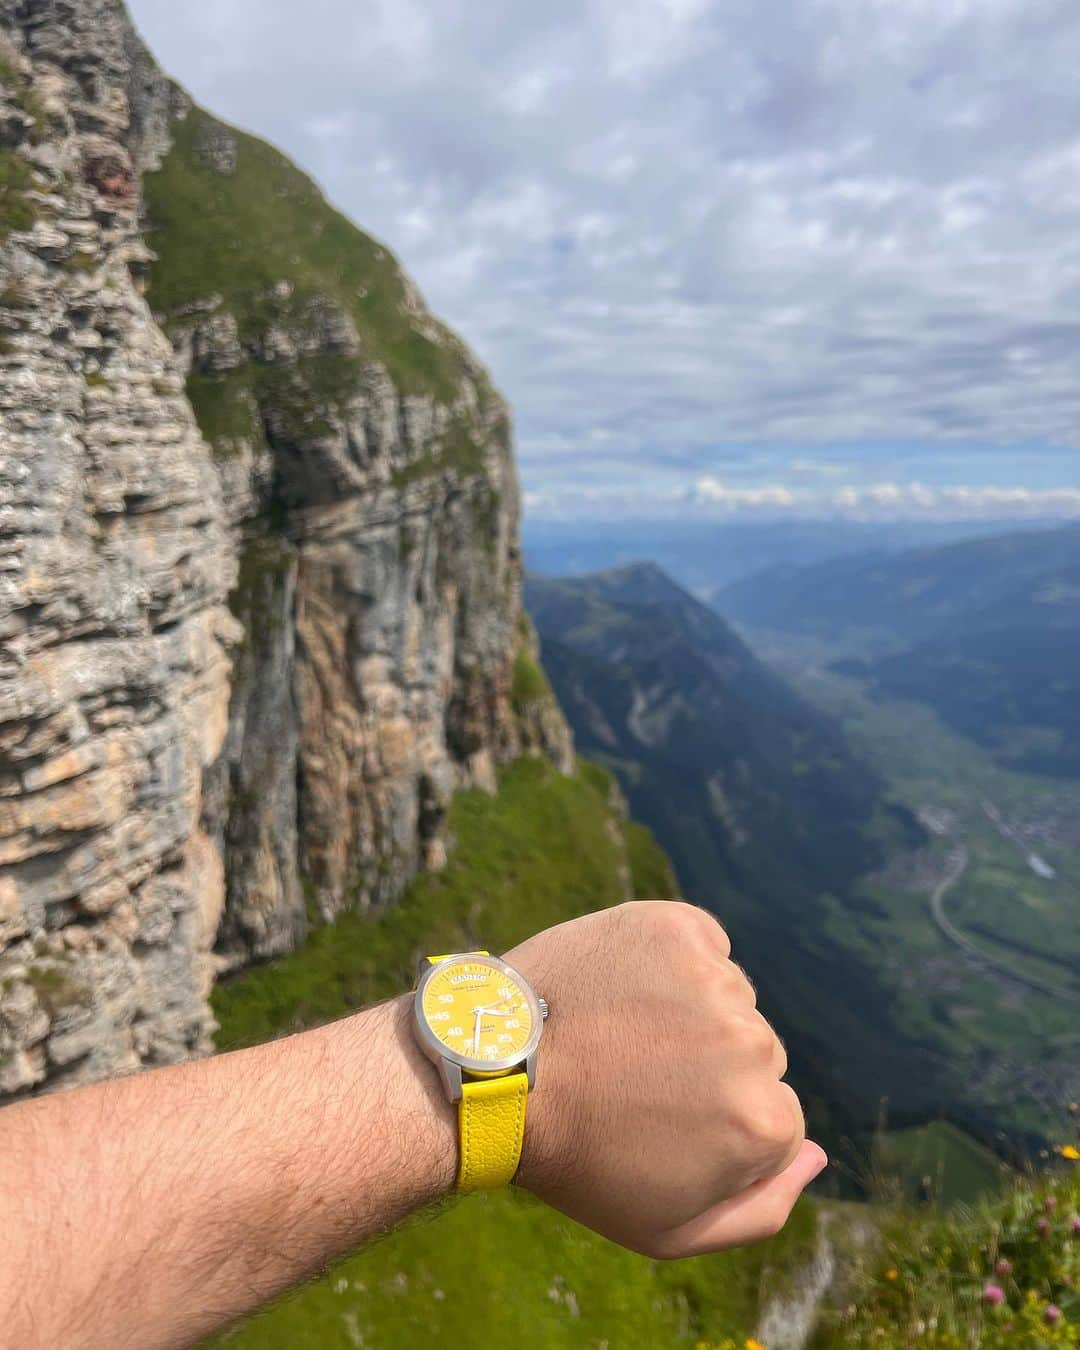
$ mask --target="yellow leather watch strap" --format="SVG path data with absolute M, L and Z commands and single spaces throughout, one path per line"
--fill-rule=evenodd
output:
M 523 1141 L 528 1085 L 527 1073 L 522 1072 L 464 1079 L 459 1107 L 459 1132 L 460 1154 L 457 1189 L 461 1192 L 498 1188 L 510 1182 L 518 1169 Z M 477 949 L 469 952 L 427 956 L 427 962 L 433 966 L 453 955 L 487 956 L 489 951 Z
M 511 1181 L 519 1165 L 523 1139 L 528 1088 L 527 1076 L 524 1071 L 485 1080 L 464 1082 L 459 1107 L 460 1161 L 456 1188 L 462 1192 L 499 1187 Z

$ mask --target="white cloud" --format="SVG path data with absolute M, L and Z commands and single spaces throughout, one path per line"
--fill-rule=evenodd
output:
M 833 493 L 829 504 L 839 513 L 855 517 L 877 516 L 896 517 L 939 517 L 943 518 L 1037 516 L 1042 517 L 1080 517 L 1080 487 L 1063 487 L 1040 489 L 1015 486 L 951 484 L 935 487 L 916 481 L 906 482 L 878 482 L 859 487 L 846 486 Z
M 712 506 L 721 506 L 730 509 L 787 509 L 796 505 L 799 499 L 798 495 L 785 485 L 777 483 L 748 487 L 733 487 L 712 476 L 704 476 L 694 484 L 693 498 L 696 502 Z

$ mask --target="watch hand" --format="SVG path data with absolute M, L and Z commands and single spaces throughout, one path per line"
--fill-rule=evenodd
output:
M 483 1010 L 475 1009 L 475 1020 L 473 1044 L 473 1050 L 474 1056 L 478 1056 L 480 1051 L 480 1039 Z

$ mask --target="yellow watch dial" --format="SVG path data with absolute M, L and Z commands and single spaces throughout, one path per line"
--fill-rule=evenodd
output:
M 440 1043 L 456 1053 L 480 1062 L 503 1061 L 522 1054 L 533 1032 L 533 1016 L 529 1001 L 515 977 L 480 958 L 467 958 L 449 963 L 433 972 L 424 989 L 422 1005 L 424 1020 Z

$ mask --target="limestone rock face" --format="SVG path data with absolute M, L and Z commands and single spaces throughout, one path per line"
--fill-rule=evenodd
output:
M 444 808 L 459 786 L 494 786 L 497 765 L 530 748 L 570 765 L 569 737 L 556 709 L 524 718 L 511 697 L 520 604 L 517 489 L 506 409 L 471 354 L 432 317 L 388 253 L 331 210 L 304 176 L 268 147 L 207 117 L 155 67 L 117 0 L 0 0 L 0 1098 L 208 1052 L 212 1025 L 206 997 L 218 972 L 294 948 L 314 921 L 391 902 L 418 870 L 444 861 Z M 212 238 L 251 239 L 251 247 L 193 270 L 188 249 L 202 222 Z M 260 190 L 282 217 L 265 220 Z

